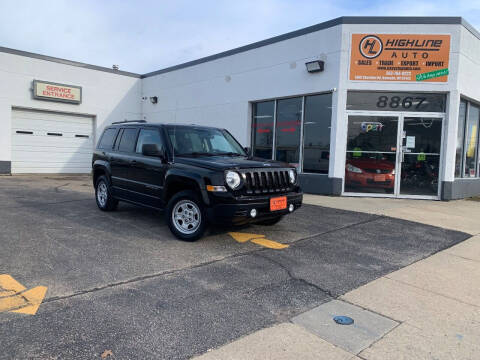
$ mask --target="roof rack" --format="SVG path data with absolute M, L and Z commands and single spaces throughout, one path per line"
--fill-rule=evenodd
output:
M 112 124 L 116 124 L 133 123 L 145 123 L 148 121 L 144 120 L 126 120 L 122 121 L 112 122 Z

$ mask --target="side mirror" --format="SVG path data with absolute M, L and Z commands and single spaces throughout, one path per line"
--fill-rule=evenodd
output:
M 157 145 L 159 144 L 143 144 L 142 147 L 142 155 L 146 156 L 157 157 L 162 158 L 160 159 L 165 160 L 166 157 L 164 149 L 162 149 Z
M 246 155 L 250 155 L 250 149 L 251 151 L 250 147 L 244 147 L 244 151 L 248 154 Z

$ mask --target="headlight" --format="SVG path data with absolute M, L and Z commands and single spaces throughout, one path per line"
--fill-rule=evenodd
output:
M 355 173 L 362 173 L 362 170 L 361 169 L 350 164 L 347 164 L 346 167 L 347 171 Z
M 228 171 L 225 176 L 225 180 L 228 186 L 233 190 L 239 187 L 241 182 L 240 175 L 236 172 L 232 171 Z
M 294 184 L 296 179 L 296 174 L 295 170 L 291 169 L 288 171 L 290 183 Z

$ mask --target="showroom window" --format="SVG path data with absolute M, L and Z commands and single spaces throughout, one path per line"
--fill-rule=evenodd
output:
M 310 173 L 315 173 L 328 174 L 330 151 L 330 137 L 331 115 L 331 108 L 332 102 L 330 93 L 321 95 L 307 96 L 305 99 L 305 109 L 303 133 L 304 133 L 303 142 L 303 172 Z
M 273 159 L 289 163 L 297 167 L 301 172 L 308 173 L 328 174 L 329 160 L 332 93 L 319 94 L 280 99 L 253 103 L 252 138 L 253 155 L 259 157 L 267 159 Z
M 459 112 L 456 155 L 455 176 L 464 178 L 479 177 L 479 162 L 478 157 L 479 135 L 480 111 L 480 107 L 468 101 L 462 100 L 460 106 Z
M 457 137 L 456 152 L 456 160 L 455 173 L 455 177 L 461 177 L 462 171 L 463 149 L 465 123 L 467 104 L 467 102 L 462 100 L 460 104 L 459 112 L 458 125 Z
M 280 161 L 287 162 L 298 167 L 300 156 L 300 141 L 303 101 L 303 97 L 297 97 L 277 101 L 275 149 L 276 155 L 275 159 Z
M 253 104 L 253 119 L 252 123 L 253 131 L 253 137 L 252 141 L 253 147 L 253 155 L 261 158 L 270 159 L 272 158 L 273 139 L 273 131 L 275 112 L 275 101 L 267 101 Z

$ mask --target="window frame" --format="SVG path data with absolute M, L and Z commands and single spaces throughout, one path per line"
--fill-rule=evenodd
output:
M 275 99 L 274 124 L 273 140 L 272 149 L 272 159 L 277 161 L 277 134 L 278 112 L 278 105 L 279 101 L 291 99 L 301 99 L 301 114 L 299 130 L 300 134 L 299 135 L 299 150 L 298 167 L 296 167 L 299 172 L 302 172 L 303 164 L 303 158 L 301 152 L 302 147 L 303 149 L 303 138 L 302 125 L 304 121 L 304 114 L 305 96 L 297 96 L 293 97 Z
M 465 102 L 466 104 L 465 116 L 462 121 L 463 121 L 463 132 L 462 157 L 460 167 L 460 176 L 455 176 L 455 179 L 476 179 L 480 178 L 480 158 L 479 160 L 480 152 L 480 138 L 480 104 L 465 98 L 460 97 L 459 110 L 461 102 Z M 476 138 L 475 161 L 475 176 L 471 177 L 465 174 L 465 168 L 467 156 L 467 124 L 469 119 L 471 106 L 474 106 L 479 109 L 479 116 L 477 120 Z M 458 133 L 457 137 L 456 141 L 458 141 Z M 459 117 L 456 118 L 460 121 Z M 457 128 L 458 130 L 458 123 Z
M 318 92 L 296 95 L 250 101 L 251 106 L 250 139 L 250 149 L 252 156 L 255 148 L 255 130 L 254 126 L 255 121 L 254 116 L 254 106 L 259 103 L 271 101 L 274 102 L 273 125 L 272 155 L 271 159 L 276 161 L 276 148 L 277 114 L 278 101 L 293 98 L 302 98 L 302 112 L 300 128 L 299 159 L 297 170 L 299 173 L 303 173 L 304 149 L 304 130 L 305 110 L 306 98 L 310 96 L 325 95 L 330 95 L 331 105 L 333 108 L 333 91 L 325 91 L 321 92 Z M 330 151 L 332 142 L 331 135 L 332 117 L 333 111 L 330 118 L 329 151 Z M 310 174 L 318 176 L 328 176 L 329 172 L 324 174 L 322 173 L 315 173 L 309 172 L 304 174 Z
M 276 105 L 276 99 L 271 99 L 265 100 L 251 102 L 252 109 L 251 116 L 250 131 L 251 129 L 250 136 L 250 152 L 253 157 L 255 151 L 257 135 L 255 133 L 257 125 L 255 118 L 255 114 L 254 107 L 258 104 L 268 102 L 273 102 L 273 114 L 272 137 L 272 148 L 271 155 L 270 159 L 274 160 L 274 151 L 276 132 L 275 133 Z M 254 128 L 254 124 L 256 125 Z

